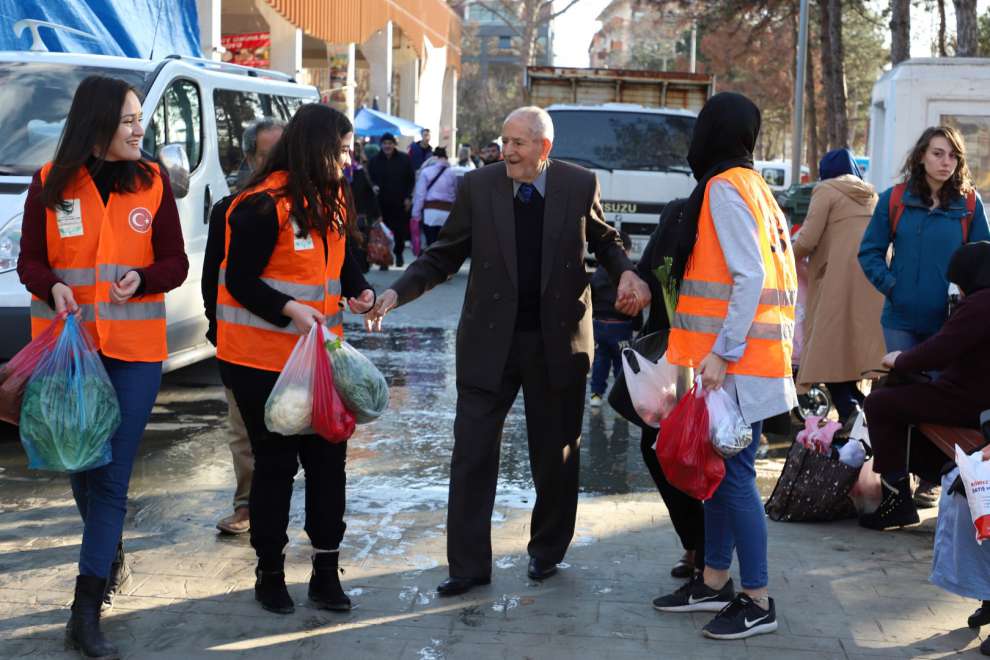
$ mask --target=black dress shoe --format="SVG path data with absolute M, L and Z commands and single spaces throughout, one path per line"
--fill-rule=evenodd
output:
M 543 580 L 550 577 L 558 571 L 556 563 L 552 563 L 533 557 L 531 557 L 528 567 L 528 577 L 533 580 Z
M 490 577 L 479 578 L 465 577 L 455 577 L 451 576 L 444 580 L 437 588 L 438 595 L 443 596 L 452 596 L 464 593 L 476 586 L 488 585 L 491 581 Z

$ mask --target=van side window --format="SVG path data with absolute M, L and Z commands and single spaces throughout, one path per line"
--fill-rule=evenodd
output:
M 253 122 L 266 116 L 261 97 L 258 93 L 233 90 L 216 89 L 214 93 L 220 166 L 228 177 L 235 175 L 244 160 L 241 139 L 245 128 Z
M 295 113 L 304 103 L 303 99 L 297 97 L 273 96 L 274 104 L 281 118 L 286 121 L 290 120 Z
M 154 112 L 148 126 L 143 143 L 144 150 L 155 155 L 165 144 L 178 144 L 183 145 L 190 163 L 190 171 L 195 170 L 200 162 L 202 153 L 202 129 L 201 100 L 198 87 L 190 80 L 178 80 L 168 88 Z

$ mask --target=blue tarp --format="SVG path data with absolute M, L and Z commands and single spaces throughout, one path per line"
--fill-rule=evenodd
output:
M 423 128 L 408 120 L 365 107 L 363 107 L 356 113 L 354 125 L 356 135 L 363 137 L 372 137 L 377 138 L 387 132 L 397 136 L 420 137 Z
M 196 0 L 0 0 L 0 50 L 29 50 L 32 42 L 31 32 L 25 29 L 17 38 L 12 27 L 21 19 L 35 19 L 59 24 L 94 35 L 95 40 L 61 31 L 40 26 L 39 33 L 50 51 L 113 55 L 147 59 L 153 55 L 156 60 L 173 53 L 200 57 L 201 53 Z

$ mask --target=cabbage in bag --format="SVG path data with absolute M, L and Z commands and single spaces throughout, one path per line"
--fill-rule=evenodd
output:
M 381 372 L 376 368 L 372 362 L 347 342 L 339 339 L 326 342 L 326 347 L 331 359 L 335 387 L 345 405 L 354 415 L 357 423 L 362 424 L 373 421 L 382 415 L 388 406 L 389 400 L 388 384 Z
M 20 438 L 29 460 L 29 468 L 65 472 L 79 472 L 107 465 L 111 459 L 111 438 L 120 424 L 121 416 L 116 393 L 99 356 L 85 330 L 80 325 L 75 315 L 69 315 L 52 351 L 39 363 L 26 388 L 21 409 Z

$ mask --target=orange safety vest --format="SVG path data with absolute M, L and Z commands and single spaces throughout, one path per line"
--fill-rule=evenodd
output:
M 326 326 L 332 332 L 343 338 L 343 313 L 339 306 L 341 295 L 340 273 L 345 256 L 345 237 L 332 230 L 327 235 L 327 254 L 325 258 L 320 233 L 314 229 L 304 238 L 297 238 L 295 224 L 291 219 L 291 199 L 275 194 L 284 187 L 288 179 L 288 172 L 278 171 L 256 186 L 239 194 L 227 210 L 225 256 L 220 268 L 217 301 L 217 357 L 228 362 L 268 371 L 281 371 L 301 335 L 292 323 L 285 327 L 273 325 L 244 308 L 229 292 L 225 284 L 225 274 L 229 255 L 231 214 L 245 197 L 260 192 L 270 192 L 275 199 L 279 227 L 275 248 L 261 275 L 265 284 L 323 313 L 327 317 Z
M 92 337 L 98 350 L 107 357 L 134 362 L 157 362 L 167 358 L 165 298 L 161 293 L 136 296 L 124 303 L 111 303 L 110 286 L 130 271 L 153 265 L 152 223 L 162 201 L 163 183 L 156 167 L 150 187 L 133 193 L 111 193 L 105 205 L 87 169 L 81 166 L 75 178 L 63 191 L 63 199 L 73 206 L 69 212 L 60 207 L 46 209 L 46 239 L 49 263 L 56 276 L 70 288 L 79 307 L 80 318 Z M 31 328 L 33 338 L 44 331 L 55 317 L 55 313 L 46 301 L 32 295 L 31 308 Z M 43 185 L 52 167 L 52 163 L 46 163 L 39 176 Z
M 792 376 L 791 361 L 797 289 L 795 262 L 785 221 L 766 183 L 758 173 L 748 168 L 733 168 L 712 178 L 710 184 L 719 180 L 730 182 L 745 201 L 756 221 L 759 244 L 765 274 L 763 288 L 755 316 L 746 339 L 746 347 L 740 360 L 729 363 L 728 373 L 774 378 Z M 667 357 L 672 364 L 696 368 L 710 352 L 727 316 L 733 281 L 717 237 L 707 189 L 698 221 L 698 235 L 680 288 L 677 307 L 669 338 Z

